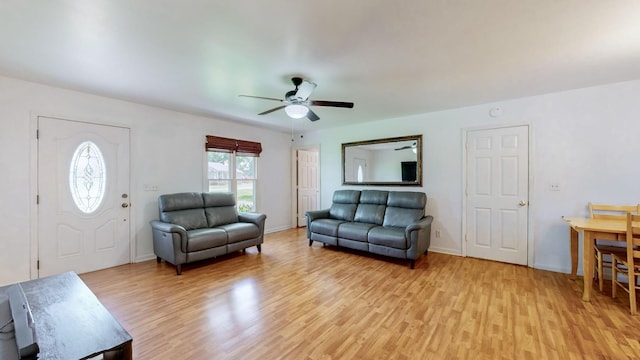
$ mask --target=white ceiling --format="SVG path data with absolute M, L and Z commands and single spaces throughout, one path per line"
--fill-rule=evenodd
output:
M 305 1 L 189 0 L 1 0 L 0 5 L 0 74 L 187 112 L 252 123 L 284 131 L 317 129 L 353 123 L 384 119 L 640 78 L 640 1 L 636 0 L 339 0 Z M 355 102 L 354 109 L 313 107 L 322 120 L 312 123 L 306 119 L 290 120 L 282 110 L 261 117 L 255 114 L 279 105 L 280 102 L 239 97 L 243 94 L 280 98 L 293 87 L 289 79 L 296 74 L 319 84 L 309 99 Z

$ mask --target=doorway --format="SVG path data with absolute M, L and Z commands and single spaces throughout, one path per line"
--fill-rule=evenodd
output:
M 522 265 L 528 265 L 529 206 L 528 202 L 529 186 L 529 125 L 523 125 L 472 130 L 466 131 L 465 198 L 465 223 L 464 236 L 467 256 Z
M 319 158 L 319 152 L 318 148 L 300 148 L 295 150 L 296 166 L 296 227 L 306 227 L 306 219 L 305 212 L 319 209 L 319 200 L 320 194 L 319 181 L 320 177 Z
M 48 117 L 37 117 L 38 134 L 37 145 L 37 238 L 38 259 L 37 264 L 38 278 L 68 271 L 83 273 L 129 263 L 131 258 L 130 235 L 130 199 L 129 192 L 130 134 L 128 128 L 95 124 Z

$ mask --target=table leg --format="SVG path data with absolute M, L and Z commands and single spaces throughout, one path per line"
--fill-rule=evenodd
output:
M 570 228 L 570 242 L 571 264 L 571 273 L 570 280 L 577 280 L 578 255 L 579 251 L 578 252 L 579 245 L 578 241 L 579 237 L 579 233 L 574 228 Z
M 592 286 L 593 263 L 595 254 L 594 247 L 594 237 L 592 232 L 585 230 L 583 236 L 583 278 L 584 284 L 583 297 L 583 301 L 590 301 Z

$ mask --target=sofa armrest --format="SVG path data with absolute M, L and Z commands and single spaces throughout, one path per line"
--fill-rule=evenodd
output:
M 329 218 L 330 216 L 329 209 L 324 209 L 320 210 L 316 210 L 308 211 L 305 214 L 307 218 L 307 225 L 308 225 L 314 220 L 324 218 Z
M 253 213 L 242 212 L 238 213 L 238 218 L 240 222 L 246 222 L 253 223 L 259 227 L 263 227 L 266 219 L 266 215 L 261 213 Z
M 241 222 L 253 223 L 258 227 L 259 231 L 259 235 L 257 239 L 258 249 L 260 252 L 260 246 L 264 241 L 264 236 L 266 215 L 261 213 L 252 213 L 242 212 L 238 214 L 238 220 Z
M 152 229 L 168 233 L 175 233 L 179 234 L 183 238 L 187 238 L 187 234 L 186 229 L 182 226 L 170 223 L 168 223 L 156 220 L 153 220 L 150 222 Z
M 321 210 L 315 210 L 307 211 L 305 214 L 307 222 L 306 230 L 308 239 L 311 239 L 311 223 L 315 220 L 325 218 L 329 218 L 330 216 L 330 210 L 328 209 L 323 209 Z
M 424 230 L 431 225 L 433 221 L 433 217 L 430 215 L 428 215 L 417 221 L 409 225 L 405 230 L 407 237 L 412 231 L 419 230 Z
M 405 236 L 410 242 L 409 250 L 407 255 L 409 259 L 415 260 L 421 255 L 427 252 L 430 245 L 431 227 L 433 220 L 433 216 L 428 215 L 417 221 L 411 224 L 405 228 Z
M 180 274 L 179 265 L 187 262 L 187 255 L 183 250 L 182 245 L 187 243 L 188 235 L 185 228 L 179 225 L 164 222 L 156 220 L 151 221 L 153 244 L 154 252 L 159 261 L 161 258 L 177 266 L 177 273 Z

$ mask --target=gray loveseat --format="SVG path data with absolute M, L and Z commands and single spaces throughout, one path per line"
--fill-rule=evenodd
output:
M 410 268 L 414 268 L 416 259 L 423 254 L 427 254 L 430 243 L 430 234 L 433 217 L 424 213 L 427 200 L 426 194 L 419 192 L 387 191 L 375 190 L 336 190 L 333 195 L 333 203 L 329 209 L 307 212 L 307 235 L 310 247 L 315 240 L 326 244 L 344 247 L 392 257 L 410 260 Z
M 235 206 L 235 197 L 233 193 L 205 193 L 192 192 L 161 195 L 158 200 L 160 220 L 151 221 L 154 251 L 159 264 L 162 259 L 175 265 L 177 274 L 181 275 L 181 265 L 222 255 L 255 246 L 260 253 L 263 240 L 266 215 L 258 213 L 238 213 Z

